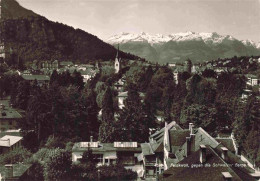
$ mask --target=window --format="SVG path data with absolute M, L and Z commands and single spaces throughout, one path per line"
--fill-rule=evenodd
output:
M 108 165 L 109 165 L 109 159 L 105 159 L 105 164 Z

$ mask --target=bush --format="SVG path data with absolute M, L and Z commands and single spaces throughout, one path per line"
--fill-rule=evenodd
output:
M 24 148 L 18 148 L 16 149 L 11 151 L 7 153 L 0 155 L 0 165 L 11 164 L 22 162 L 24 162 L 28 160 L 32 155 L 32 153 L 26 149 Z
M 50 181 L 63 181 L 70 180 L 71 167 L 72 163 L 71 157 L 71 153 L 65 150 L 61 149 L 56 149 L 51 151 L 49 156 L 46 160 L 44 166 L 44 176 L 45 180 Z
M 123 165 L 117 164 L 116 165 L 104 166 L 102 166 L 98 168 L 100 172 L 100 180 L 109 181 L 116 181 L 114 180 L 123 181 L 132 181 L 137 179 L 137 173 L 132 171 L 132 170 L 125 169 Z

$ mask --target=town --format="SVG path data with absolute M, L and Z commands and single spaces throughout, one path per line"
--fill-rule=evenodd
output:
M 219 58 L 203 60 L 186 57 L 184 61 L 179 57 L 174 56 L 167 63 L 150 61 L 144 57 L 123 51 L 126 45 L 122 44 L 110 45 L 81 30 L 72 28 L 61 23 L 52 22 L 20 6 L 16 1 L 0 0 L 0 181 L 116 181 L 132 181 L 136 180 L 157 181 L 208 181 L 255 181 L 260 179 L 260 55 L 247 54 L 242 56 L 235 55 L 223 58 L 219 53 Z M 242 52 L 241 44 L 237 49 Z M 11 6 L 15 11 L 8 10 Z
M 5 61 L 4 51 L 2 51 L 1 76 L 1 141 L 1 177 L 6 180 L 19 179 L 43 180 L 46 173 L 50 179 L 71 177 L 69 180 L 104 180 L 115 177 L 132 180 L 138 179 L 153 180 L 190 180 L 194 178 L 202 178 L 214 173 L 216 180 L 256 180 L 260 178 L 259 169 L 259 157 L 254 157 L 259 141 L 253 131 L 259 120 L 256 112 L 259 107 L 259 75 L 255 74 L 260 64 L 260 57 L 235 57 L 230 59 L 210 61 L 201 64 L 193 65 L 191 60 L 187 60 L 184 64 L 174 64 L 160 65 L 147 62 L 121 59 L 119 49 L 114 60 L 103 62 L 96 61 L 92 64 L 75 64 L 71 61 L 62 62 L 56 61 L 34 61 L 29 68 L 22 70 L 10 69 Z M 121 175 L 112 174 L 108 176 L 106 172 L 117 167 L 123 168 Z M 250 121 L 250 128 L 247 133 L 243 133 L 247 123 L 242 121 Z M 180 178 L 184 172 L 188 177 Z M 245 113 L 239 112 L 244 109 L 249 109 Z M 55 175 L 57 171 L 61 171 L 61 175 Z M 226 99 L 235 99 L 231 103 Z M 15 171 L 22 168 L 22 172 Z M 223 164 L 228 166 L 215 166 Z M 236 107 L 231 106 L 236 103 Z

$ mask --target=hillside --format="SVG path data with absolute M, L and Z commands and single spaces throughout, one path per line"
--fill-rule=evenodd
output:
M 207 60 L 211 60 L 219 58 L 227 58 L 235 56 L 245 56 L 260 55 L 260 43 L 255 43 L 249 40 L 245 41 L 241 41 L 229 35 L 220 35 L 214 32 L 212 33 L 199 33 L 191 32 L 179 33 L 167 35 L 155 34 L 157 35 L 151 35 L 143 32 L 139 34 L 123 33 L 110 37 L 107 42 L 113 45 L 120 44 L 123 51 L 131 53 L 147 59 L 153 62 L 164 63 L 181 62 L 189 58 L 196 62 L 203 62 Z
M 5 46 L 5 50 L 8 54 L 7 59 L 10 63 L 17 63 L 18 57 L 20 62 L 23 61 L 24 63 L 31 62 L 36 59 L 39 60 L 46 60 L 57 59 L 61 61 L 64 60 L 78 61 L 82 63 L 87 63 L 92 60 L 100 59 L 105 60 L 114 59 L 116 54 L 116 49 L 112 46 L 104 42 L 97 37 L 81 30 L 65 25 L 61 23 L 53 22 L 33 12 L 22 7 L 14 0 L 2 0 L 2 19 L 1 23 L 2 37 L 4 40 Z M 121 52 L 122 58 L 131 59 L 136 59 L 139 57 Z

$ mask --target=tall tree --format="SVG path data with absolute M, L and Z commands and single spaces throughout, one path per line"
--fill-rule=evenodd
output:
M 114 115 L 113 100 L 113 96 L 110 87 L 107 87 L 107 88 L 104 94 L 102 104 L 102 117 L 101 124 L 99 130 L 99 140 L 102 142 L 112 142 L 115 140 L 114 133 L 115 130 L 114 125 Z

